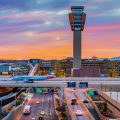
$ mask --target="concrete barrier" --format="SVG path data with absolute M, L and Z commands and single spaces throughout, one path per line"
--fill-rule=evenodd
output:
M 14 116 L 13 109 L 12 109 L 7 116 L 2 119 L 3 120 L 14 120 Z
M 14 120 L 19 120 L 23 112 L 24 104 L 23 104 L 19 106 L 14 110 Z
M 6 117 L 5 117 L 1 120 L 19 120 L 22 114 L 23 109 L 25 104 L 26 104 L 26 101 L 24 101 L 24 103 L 16 107 L 13 107 L 13 108 Z
M 58 117 L 58 113 L 56 109 L 57 108 L 56 105 L 56 101 L 57 97 L 58 96 L 54 95 L 54 105 L 56 114 Z
M 2 111 L 5 112 L 7 112 L 8 109 L 12 109 L 12 108 L 16 103 L 15 99 L 13 102 L 11 102 L 8 106 L 8 104 L 3 107 L 2 106 Z
M 108 120 L 106 117 L 101 114 L 98 108 L 89 95 L 85 92 L 85 94 L 88 99 L 89 100 L 96 111 L 100 119 L 101 120 Z

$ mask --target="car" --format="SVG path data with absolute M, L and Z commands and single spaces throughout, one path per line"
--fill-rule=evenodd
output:
M 35 118 L 30 118 L 33 120 L 35 120 Z
M 43 116 L 39 116 L 38 119 L 39 120 L 44 120 L 44 117 Z
M 41 115 L 44 115 L 46 113 L 43 111 L 41 111 Z
M 80 110 L 77 110 L 76 113 L 77 116 L 82 116 L 83 114 L 84 113 Z
M 71 105 L 76 105 L 77 101 L 77 99 L 76 98 L 72 98 L 71 101 Z
M 37 101 L 36 104 L 39 104 L 41 102 Z
M 25 105 L 25 106 L 23 110 L 23 114 L 25 114 L 26 115 L 31 113 L 31 106 L 29 105 Z
M 83 103 L 88 103 L 88 100 L 85 99 L 84 101 L 83 99 Z

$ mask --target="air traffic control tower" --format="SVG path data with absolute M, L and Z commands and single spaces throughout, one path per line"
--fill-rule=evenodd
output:
M 86 14 L 84 12 L 84 6 L 73 6 L 72 5 L 71 10 L 73 12 L 69 13 L 69 19 L 71 27 L 71 29 L 73 32 L 73 69 L 77 69 L 75 68 L 80 69 L 81 67 L 81 44 L 82 34 L 81 34 L 84 29 L 85 22 L 86 16 Z

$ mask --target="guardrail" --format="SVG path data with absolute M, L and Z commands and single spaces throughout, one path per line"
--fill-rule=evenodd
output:
M 108 120 L 106 117 L 101 114 L 98 108 L 89 95 L 85 92 L 86 97 L 87 97 L 96 111 L 100 119 L 101 120 Z
M 17 94 L 12 96 L 12 97 L 5 98 L 5 99 L 0 101 L 0 107 L 2 107 L 14 101 L 16 98 L 17 97 L 25 90 L 23 89 L 21 90 L 17 93 Z

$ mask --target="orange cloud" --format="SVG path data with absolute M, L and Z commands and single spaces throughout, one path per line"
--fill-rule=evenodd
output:
M 90 30 L 88 31 L 95 30 L 107 30 L 120 29 L 120 25 L 119 24 L 115 24 L 113 25 L 105 25 L 101 26 L 103 25 L 99 26 L 87 26 L 86 25 L 85 30 Z
M 6 47 L 1 47 L 0 52 L 0 56 L 3 56 L 0 58 L 9 59 L 17 59 L 21 58 L 22 59 L 37 58 L 48 59 L 52 59 L 56 58 L 57 59 L 61 59 L 65 57 L 72 56 L 72 39 L 73 39 L 72 35 L 72 31 L 62 30 L 58 30 L 60 31 L 55 31 L 43 33 L 33 33 L 35 32 L 28 34 L 29 33 L 25 34 L 28 36 L 27 39 L 31 38 L 32 36 L 33 40 L 31 41 L 20 44 L 16 44 L 9 46 L 10 45 L 6 45 Z M 115 41 L 118 42 L 120 41 L 118 36 L 116 40 L 114 37 L 109 36 L 109 37 L 103 36 L 97 34 L 97 36 L 95 37 L 88 37 L 88 31 L 87 33 L 85 29 L 84 32 L 82 42 L 82 58 L 95 56 L 102 57 L 108 57 L 119 56 L 119 47 L 117 46 L 115 46 Z M 97 26 L 85 28 L 90 31 L 93 30 L 100 30 L 105 29 L 103 30 L 110 29 L 115 29 L 120 27 L 119 25 L 117 26 L 116 24 L 115 26 L 111 25 L 105 27 L 105 26 Z M 34 40 L 34 37 L 35 38 L 39 39 L 40 38 L 41 40 Z M 42 39 L 46 38 L 43 41 Z M 104 31 L 103 33 L 100 34 L 104 34 Z M 111 41 L 111 45 L 110 43 Z

